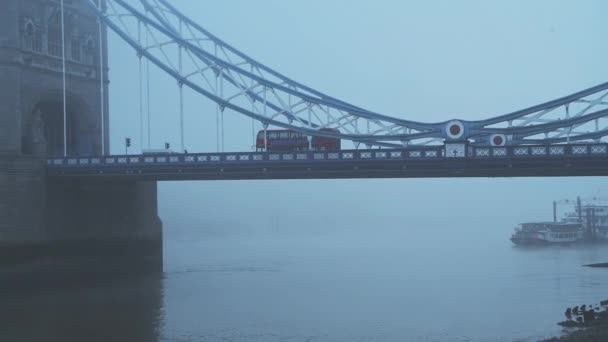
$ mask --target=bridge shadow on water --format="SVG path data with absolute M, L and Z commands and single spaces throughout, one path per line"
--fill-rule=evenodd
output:
M 0 310 L 0 341 L 100 341 L 158 341 L 162 322 L 163 284 L 163 274 L 153 274 L 128 276 L 122 275 L 93 279 L 89 278 L 78 281 L 71 280 L 63 284 L 53 281 L 54 286 L 46 288 L 42 280 L 38 289 L 32 288 L 2 292 Z
M 94 257 L 89 256 L 75 259 L 71 257 L 63 259 L 58 257 L 26 262 L 10 266 L 0 264 L 0 341 L 18 342 L 23 341 L 104 341 L 159 341 L 162 323 L 163 291 L 164 275 L 160 269 L 150 269 L 150 260 L 134 260 L 123 256 L 111 257 Z

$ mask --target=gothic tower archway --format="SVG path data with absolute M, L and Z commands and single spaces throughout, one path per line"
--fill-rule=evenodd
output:
M 55 156 L 63 156 L 66 144 L 68 156 L 89 156 L 95 154 L 98 148 L 99 133 L 84 102 L 75 96 L 69 96 L 67 101 L 65 126 L 67 130 L 64 139 L 64 122 L 63 103 L 60 97 L 55 96 L 41 99 L 32 106 L 29 123 L 24 128 L 23 137 L 24 135 L 23 150 L 24 154 Z

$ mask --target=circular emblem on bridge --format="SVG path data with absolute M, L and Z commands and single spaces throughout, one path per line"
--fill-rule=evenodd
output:
M 507 140 L 505 135 L 499 134 L 495 134 L 490 137 L 490 144 L 493 146 L 505 146 Z
M 459 139 L 463 137 L 465 132 L 465 128 L 462 122 L 455 120 L 450 122 L 449 122 L 446 127 L 446 133 L 449 139 Z

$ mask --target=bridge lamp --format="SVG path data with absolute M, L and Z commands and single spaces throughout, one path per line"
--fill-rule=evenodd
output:
M 168 150 L 170 149 L 170 143 L 166 142 L 165 143 L 165 149 Z
M 131 138 L 127 137 L 125 139 L 125 154 L 128 154 L 128 148 L 131 147 Z

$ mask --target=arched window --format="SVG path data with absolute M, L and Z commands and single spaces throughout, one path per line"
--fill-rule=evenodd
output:
M 80 62 L 82 61 L 82 41 L 80 37 L 74 36 L 73 36 L 71 40 L 70 49 L 71 54 L 71 58 L 73 61 Z
M 25 35 L 29 37 L 33 36 L 34 34 L 34 25 L 32 21 L 30 20 L 28 20 L 25 25 Z
M 47 43 L 48 53 L 49 55 L 57 57 L 62 57 L 62 39 L 61 20 L 60 16 L 61 14 L 55 11 L 51 16 L 48 21 Z
M 94 63 L 95 49 L 95 43 L 92 37 L 90 37 L 90 36 L 86 38 L 85 43 L 83 49 L 83 63 L 90 64 L 88 65 L 93 65 Z
M 41 31 L 31 18 L 25 18 L 22 30 L 22 48 L 25 50 L 37 52 L 41 52 L 42 48 L 41 39 Z

